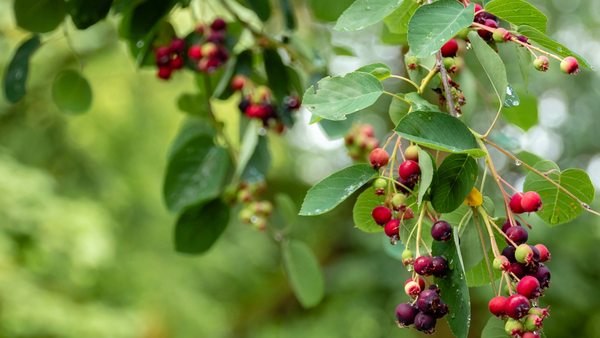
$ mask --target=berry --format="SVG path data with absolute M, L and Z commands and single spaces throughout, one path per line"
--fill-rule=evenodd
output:
M 374 169 L 377 170 L 381 167 L 385 166 L 388 164 L 389 160 L 389 156 L 387 152 L 383 149 L 379 148 L 375 148 L 371 153 L 370 152 L 369 159 Z
M 404 153 L 406 159 L 409 160 L 416 162 L 418 162 L 419 152 L 418 154 L 419 148 L 419 147 L 415 145 L 407 147 Z
M 171 41 L 170 48 L 173 53 L 175 53 L 179 54 L 183 53 L 186 47 L 186 43 L 184 39 L 178 38 L 176 38 Z
M 180 69 L 183 67 L 184 63 L 183 58 L 179 56 L 174 57 L 176 58 L 171 59 L 170 64 L 170 68 L 175 69 Z
M 504 233 L 512 226 L 509 220 L 508 220 L 504 222 L 502 226 L 502 230 Z M 521 226 L 520 222 L 515 220 L 515 222 L 516 226 Z
M 409 57 L 405 60 L 407 68 L 410 70 L 416 70 L 418 67 L 419 62 L 417 58 L 415 57 Z
M 532 332 L 526 332 L 522 334 L 521 338 L 539 338 L 541 337 L 538 333 Z
M 411 208 L 407 208 L 402 214 L 402 220 L 405 220 L 414 218 L 414 213 L 412 209 Z
M 535 299 L 540 296 L 541 292 L 540 291 L 540 284 L 538 280 L 534 277 L 530 276 L 524 276 L 519 282 L 517 286 L 517 293 L 526 297 L 530 299 Z
M 411 189 L 411 190 L 415 187 L 416 183 L 414 180 L 409 181 L 405 180 L 401 177 L 398 177 L 397 180 L 400 184 L 396 184 L 397 189 L 404 193 L 408 193 L 410 191 L 405 188 Z
M 521 205 L 521 202 L 523 194 L 521 193 L 515 193 L 511 198 L 510 204 L 509 205 L 513 213 L 518 214 L 524 213 L 524 211 Z
M 532 262 L 533 258 L 533 251 L 529 245 L 525 244 L 521 244 L 516 248 L 515 255 L 517 262 L 524 264 L 528 264 Z
M 512 319 L 508 319 L 508 320 L 505 324 L 505 332 L 512 337 L 520 337 L 523 333 L 524 329 L 524 325 L 520 321 Z
M 550 260 L 551 256 L 550 252 L 548 250 L 545 245 L 541 244 L 538 244 L 534 247 L 539 250 L 540 256 L 540 262 L 546 262 Z
M 238 202 L 243 203 L 247 203 L 251 201 L 252 199 L 252 194 L 247 189 L 243 189 L 238 192 L 237 197 Z
M 499 28 L 495 30 L 492 36 L 494 41 L 498 43 L 503 43 L 507 41 L 510 36 L 510 34 L 506 29 L 502 28 Z
M 262 202 L 257 202 L 256 205 L 257 214 L 268 217 L 272 215 L 273 210 L 273 206 L 271 202 L 267 201 L 260 201 Z
M 360 127 L 360 133 L 368 137 L 374 137 L 374 128 L 370 125 L 369 124 L 365 124 Z
M 301 102 L 298 96 L 294 95 L 287 97 L 284 101 L 288 107 L 288 108 L 292 110 L 296 110 L 300 108 L 301 104 Z
M 245 85 L 246 79 L 245 77 L 240 75 L 237 75 L 233 77 L 231 84 L 232 89 L 237 91 L 242 89 Z
M 402 303 L 397 306 L 395 311 L 398 325 L 402 327 L 407 327 L 414 323 L 416 317 L 419 312 L 417 308 L 413 306 L 409 303 Z
M 419 256 L 414 262 L 414 269 L 416 273 L 423 276 L 427 276 L 431 274 L 431 271 L 433 267 L 433 263 L 431 258 L 427 256 Z
M 222 30 L 226 28 L 227 24 L 223 19 L 219 18 L 218 18 L 214 20 L 210 27 L 214 30 Z
M 441 48 L 441 53 L 444 58 L 449 57 L 455 57 L 458 50 L 458 44 L 455 39 L 450 39 L 449 41 L 444 44 Z
M 505 308 L 506 314 L 510 317 L 514 319 L 518 319 L 522 318 L 526 316 L 530 308 L 530 304 L 528 299 L 524 295 L 516 294 L 509 297 L 506 303 Z
M 434 291 L 439 294 L 441 294 L 441 289 L 438 288 L 436 284 L 431 284 L 428 289 Z
M 512 227 L 507 230 L 506 235 L 508 238 L 518 245 L 525 243 L 528 239 L 528 232 L 522 227 L 515 226 L 517 227 Z M 508 244 L 511 244 L 508 240 L 507 241 Z
M 252 104 L 246 109 L 246 115 L 250 118 L 261 118 L 264 116 L 264 112 L 261 106 L 260 105 Z
M 414 281 L 410 278 L 405 284 L 405 291 L 410 297 L 415 298 L 420 294 L 421 290 L 421 288 L 418 283 Z
M 433 276 L 437 278 L 441 278 L 446 277 L 448 268 L 448 265 L 447 260 L 440 256 L 437 256 L 432 259 L 432 264 L 433 266 L 431 272 Z
M 385 193 L 385 189 L 387 186 L 388 185 L 386 180 L 382 178 L 378 178 L 373 182 L 373 186 L 375 190 L 375 194 L 378 196 L 384 195 Z
M 249 100 L 246 99 L 242 99 L 239 104 L 238 107 L 242 113 L 245 113 L 247 109 L 250 105 L 251 104 Z
M 207 39 L 208 42 L 216 44 L 220 44 L 224 43 L 225 38 L 225 34 L 226 35 L 224 31 L 220 31 L 212 30 L 210 33 L 210 34 Z
M 491 41 L 492 39 L 493 33 L 489 31 L 484 29 L 481 29 L 477 31 L 481 38 L 487 41 Z M 498 25 L 496 21 L 492 19 L 486 19 L 483 24 L 488 27 L 495 29 L 497 29 Z
M 435 331 L 436 322 L 436 318 L 432 315 L 423 313 L 418 313 L 420 314 L 417 314 L 414 321 L 414 325 L 415 329 L 421 332 L 423 332 L 427 334 L 433 334 Z
M 201 46 L 202 53 L 204 57 L 211 58 L 217 57 L 218 53 L 218 48 L 215 44 L 211 42 L 208 42 Z
M 542 328 L 542 323 L 543 319 L 537 315 L 528 315 L 525 320 L 525 329 L 529 331 L 537 331 Z
M 489 303 L 488 306 L 489 311 L 494 315 L 498 317 L 501 317 L 505 315 L 505 305 L 507 301 L 507 298 L 502 296 L 497 296 L 499 297 L 492 298 Z
M 468 41 L 468 34 L 471 30 L 471 29 L 467 27 L 468 28 L 463 28 L 458 34 L 460 38 L 466 41 Z
M 529 38 L 523 35 L 521 35 L 517 37 L 517 40 L 523 43 L 528 43 Z
M 549 313 L 547 309 L 543 309 L 538 307 L 534 307 L 530 309 L 529 314 L 532 315 L 537 315 L 541 318 L 543 319 L 548 316 L 549 316 Z
M 402 253 L 402 261 L 405 266 L 407 266 L 413 263 L 414 260 L 414 256 L 412 251 L 408 250 L 405 249 Z
M 446 57 L 448 58 L 444 58 L 443 61 L 445 67 L 448 72 L 453 73 L 457 70 L 456 64 L 455 63 L 454 58 L 450 57 Z
M 203 35 L 204 33 L 204 29 L 205 29 L 203 25 L 202 24 L 198 24 L 200 25 L 197 25 L 195 29 L 195 33 L 199 35 Z
M 505 247 L 502 252 L 502 256 L 506 257 L 509 261 L 511 263 L 515 263 L 516 261 L 515 254 L 516 248 L 510 245 L 506 247 Z
M 399 168 L 399 175 L 403 180 L 410 181 L 416 181 L 416 176 L 417 178 L 421 171 L 419 166 L 417 162 L 409 160 L 407 160 L 402 163 Z
M 161 67 L 165 66 L 169 66 L 170 62 L 170 56 L 171 52 L 170 48 L 162 46 L 163 47 L 158 47 L 155 54 L 155 62 L 157 66 Z
M 548 58 L 546 56 L 540 55 L 542 56 L 538 56 L 533 62 L 534 67 L 539 71 L 545 72 L 548 70 L 549 62 Z
M 451 238 L 452 230 L 452 226 L 447 222 L 442 220 L 437 222 L 432 226 L 431 230 L 431 234 L 434 240 L 444 242 Z
M 440 297 L 438 293 L 432 290 L 427 289 L 422 291 L 419 295 L 416 304 L 420 312 L 430 314 L 434 314 L 436 310 L 440 303 Z
M 560 67 L 562 72 L 566 74 L 577 74 L 579 71 L 578 61 L 573 57 L 569 56 L 570 57 L 567 57 L 561 62 Z
M 392 204 L 395 210 L 400 210 L 401 207 L 406 204 L 406 196 L 403 194 L 395 194 L 392 198 Z
M 440 302 L 434 314 L 437 320 L 438 319 L 442 318 L 449 313 L 449 308 L 447 304 L 445 304 L 440 298 Z
M 166 80 L 170 78 L 172 73 L 172 69 L 169 67 L 159 67 L 157 76 L 162 79 Z
M 542 289 L 549 287 L 551 275 L 550 271 L 544 264 L 540 264 L 540 265 L 532 276 L 536 278 L 539 282 Z
M 202 50 L 201 46 L 194 45 L 189 48 L 188 53 L 189 58 L 193 59 L 194 60 L 200 60 L 202 57 Z
M 528 269 L 524 264 L 518 263 L 512 263 L 510 268 L 510 272 L 512 272 L 516 277 L 520 279 L 527 275 L 528 271 Z
M 219 47 L 217 56 L 221 61 L 225 62 L 229 57 L 229 53 L 226 48 L 220 48 Z
M 510 263 L 508 259 L 504 256 L 501 255 L 501 256 L 496 257 L 493 262 L 493 268 L 499 271 L 506 271 L 510 269 Z
M 524 211 L 527 212 L 536 212 L 542 209 L 542 203 L 540 195 L 536 192 L 532 191 L 529 191 L 523 194 L 521 201 L 521 205 Z
M 534 246 L 529 245 L 529 246 L 531 249 L 533 254 L 532 259 L 532 263 L 535 265 L 540 262 L 540 253 L 538 249 Z
M 398 236 L 399 232 L 400 220 L 396 219 L 393 219 L 386 223 L 384 230 L 385 228 L 385 234 L 389 237 L 391 237 Z
M 373 209 L 372 214 L 372 215 L 374 219 L 377 224 L 382 225 L 387 223 L 391 220 L 392 214 L 391 210 L 386 207 L 382 206 L 378 206 Z

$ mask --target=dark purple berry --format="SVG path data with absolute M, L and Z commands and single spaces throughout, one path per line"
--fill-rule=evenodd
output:
M 509 245 L 503 249 L 502 254 L 504 256 L 508 259 L 510 263 L 515 263 L 517 262 L 515 256 L 515 254 L 516 248 L 511 245 Z
M 221 30 L 226 28 L 227 24 L 223 19 L 219 18 L 218 18 L 217 19 L 216 18 L 210 26 L 212 30 Z
M 511 222 L 508 220 L 504 222 L 502 226 L 502 231 L 505 233 L 511 226 Z M 521 226 L 520 222 L 515 220 L 515 222 L 516 226 Z
M 433 263 L 431 258 L 427 256 L 420 256 L 415 260 L 414 265 L 414 269 L 416 273 L 420 275 L 425 276 L 431 275 L 431 272 L 433 267 Z
M 447 222 L 442 220 L 437 222 L 432 226 L 431 230 L 431 234 L 433 238 L 437 241 L 441 241 L 444 242 L 450 239 L 452 232 L 452 226 Z
M 435 312 L 435 314 L 434 314 L 437 319 L 439 319 L 443 317 L 449 313 L 449 308 L 447 304 L 445 304 L 441 299 L 438 306 L 438 307 Z
M 433 334 L 435 331 L 436 322 L 436 318 L 432 315 L 427 314 L 423 313 L 419 313 L 415 318 L 415 323 L 414 321 L 415 329 L 421 332 L 423 332 L 427 334 Z
M 416 305 L 420 312 L 431 314 L 434 314 L 438 307 L 440 303 L 440 297 L 438 293 L 432 290 L 427 289 L 422 291 L 419 295 L 417 299 Z
M 245 113 L 247 109 L 250 105 L 251 103 L 250 101 L 246 99 L 242 99 L 238 106 L 241 112 L 244 113 Z
M 518 245 L 526 243 L 528 239 L 528 232 L 523 227 L 515 226 L 517 227 L 512 227 L 508 229 L 506 233 L 507 237 L 517 244 Z M 510 246 L 511 244 L 507 239 L 507 242 Z
M 528 271 L 528 268 L 523 264 L 517 262 L 511 264 L 511 270 L 510 270 L 516 277 L 520 279 L 527 275 Z
M 535 272 L 535 274 L 532 274 L 540 283 L 541 288 L 544 289 L 548 287 L 549 287 L 551 275 L 550 270 L 544 265 L 546 264 L 540 264 L 540 265 Z
M 417 308 L 413 306 L 409 303 L 402 303 L 397 306 L 395 311 L 397 320 L 397 324 L 402 327 L 407 327 L 414 323 L 416 317 L 419 312 Z
M 404 193 L 408 193 L 409 191 L 405 188 L 411 189 L 411 190 L 415 187 L 416 183 L 416 181 L 412 180 L 408 181 L 401 178 L 403 177 L 398 177 L 397 180 L 400 184 L 396 184 L 397 189 L 401 192 Z
M 529 38 L 523 35 L 521 35 L 517 37 L 517 40 L 523 43 L 528 43 Z
M 539 250 L 534 246 L 530 245 L 530 247 L 532 250 L 533 254 L 532 258 L 533 264 L 536 264 L 540 262 L 540 258 L 541 258 Z
M 441 278 L 446 277 L 448 268 L 448 264 L 446 260 L 443 257 L 437 256 L 432 259 L 432 262 L 433 266 L 431 272 L 433 276 L 437 278 Z
M 428 289 L 434 291 L 439 294 L 441 294 L 441 289 L 438 288 L 436 284 L 431 284 Z

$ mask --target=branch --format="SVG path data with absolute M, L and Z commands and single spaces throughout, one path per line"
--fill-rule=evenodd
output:
M 440 74 L 442 79 L 442 82 L 446 96 L 446 101 L 448 106 L 448 110 L 449 114 L 455 117 L 458 117 L 454 103 L 453 97 L 451 91 L 450 85 L 448 79 L 447 73 L 445 68 L 440 50 L 438 50 L 436 54 L 436 64 L 439 69 Z
M 421 94 L 423 93 L 426 87 L 434 76 L 438 72 L 439 68 L 436 61 L 436 64 L 433 69 L 429 70 L 428 68 L 429 72 L 428 75 L 421 81 L 421 85 L 419 89 Z

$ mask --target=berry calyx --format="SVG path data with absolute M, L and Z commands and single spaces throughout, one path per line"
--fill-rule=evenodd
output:
M 521 200 L 521 205 L 524 211 L 527 212 L 536 212 L 542 209 L 542 203 L 540 195 L 537 192 L 533 191 L 529 191 L 525 193 L 524 193 Z
M 434 314 L 436 310 L 440 303 L 440 297 L 438 293 L 432 290 L 427 289 L 422 291 L 418 296 L 416 304 L 418 309 L 423 313 Z
M 530 299 L 535 299 L 541 295 L 540 288 L 540 284 L 538 280 L 534 277 L 530 276 L 524 276 L 519 282 L 517 286 L 517 290 L 518 294 L 522 295 Z
M 436 318 L 432 315 L 423 313 L 418 313 L 415 318 L 414 325 L 415 329 L 426 334 L 433 334 L 435 331 L 436 322 Z
M 416 70 L 418 67 L 419 63 L 418 58 L 414 57 L 409 57 L 405 60 L 407 68 L 410 70 Z
M 561 62 L 560 67 L 562 72 L 566 74 L 577 74 L 579 71 L 578 61 L 573 57 L 569 56 L 570 57 L 567 57 Z
M 414 269 L 416 273 L 420 275 L 425 276 L 431 275 L 431 271 L 433 267 L 433 263 L 431 258 L 427 256 L 419 256 L 414 262 Z
M 410 160 L 416 162 L 418 162 L 419 155 L 418 150 L 419 152 L 419 147 L 415 145 L 414 145 L 407 147 L 404 153 L 406 160 Z
M 528 232 L 522 227 L 515 226 L 517 227 L 512 227 L 507 230 L 506 235 L 508 238 L 518 245 L 523 244 L 528 240 Z M 508 244 L 511 244 L 510 241 L 506 240 Z
M 246 78 L 245 77 L 240 75 L 236 75 L 232 80 L 231 85 L 232 89 L 237 91 L 243 89 L 243 86 L 244 88 L 246 82 Z
M 444 66 L 448 72 L 452 73 L 456 72 L 457 69 L 456 64 L 454 58 L 450 57 L 448 57 L 443 59 Z
M 512 337 L 519 337 L 523 334 L 524 330 L 524 325 L 520 321 L 512 319 L 508 319 L 505 325 L 505 332 Z
M 410 181 L 416 181 L 416 179 L 420 173 L 421 171 L 419 166 L 417 162 L 411 160 L 407 160 L 402 163 L 399 168 L 399 175 L 403 180 Z
M 405 207 L 406 203 L 406 196 L 403 194 L 395 194 L 392 198 L 392 204 L 395 210 L 400 210 L 404 204 Z
M 415 318 L 419 312 L 417 308 L 413 306 L 409 303 L 402 303 L 397 306 L 395 312 L 397 320 L 397 324 L 401 327 L 407 327 L 415 322 Z
M 508 220 L 504 222 L 502 226 L 502 231 L 505 233 L 512 225 L 510 221 Z M 521 226 L 520 222 L 515 220 L 515 225 L 517 226 Z
M 542 56 L 538 56 L 533 62 L 534 67 L 539 71 L 545 72 L 548 70 L 549 62 L 548 58 L 546 56 L 540 55 Z
M 405 284 L 405 290 L 406 294 L 413 298 L 416 298 L 421 292 L 421 288 L 418 283 L 417 283 L 411 279 L 409 279 Z
M 506 29 L 502 28 L 499 28 L 495 30 L 492 36 L 494 41 L 498 43 L 502 43 L 506 42 L 510 38 L 510 34 Z
M 501 256 L 496 257 L 493 262 L 493 268 L 499 271 L 506 271 L 510 270 L 510 266 L 511 264 L 508 259 L 504 256 L 501 255 Z
M 451 238 L 452 232 L 452 226 L 447 222 L 442 220 L 437 222 L 432 226 L 431 230 L 431 234 L 434 240 L 444 242 Z
M 380 225 L 383 225 L 387 223 L 391 220 L 392 214 L 391 210 L 386 207 L 382 206 L 378 206 L 373 209 L 372 214 L 373 217 L 376 223 Z
M 374 169 L 377 170 L 382 167 L 387 165 L 389 161 L 389 156 L 387 152 L 383 149 L 381 148 L 377 148 L 370 152 L 369 159 Z
M 459 47 L 457 42 L 453 39 L 450 39 L 449 41 L 444 44 L 441 48 L 441 53 L 443 58 L 449 57 L 455 57 Z
M 521 202 L 523 194 L 521 193 L 515 193 L 511 198 L 509 205 L 513 213 L 518 214 L 524 213 L 525 212 L 521 206 Z
M 392 237 L 396 236 L 396 238 L 399 234 L 399 232 L 400 220 L 396 219 L 393 219 L 386 223 L 386 224 L 384 228 L 385 232 L 385 233 L 388 237 Z
M 413 263 L 414 261 L 414 255 L 412 251 L 410 250 L 405 249 L 402 253 L 402 261 L 405 266 L 407 266 Z
M 172 73 L 172 69 L 169 67 L 159 67 L 158 70 L 157 76 L 162 79 L 166 80 L 170 78 Z
M 193 46 L 191 46 L 188 50 L 188 57 L 194 60 L 200 60 L 202 57 L 202 50 L 201 46 L 195 45 Z
M 448 265 L 447 260 L 440 256 L 437 256 L 432 259 L 432 264 L 433 266 L 431 272 L 433 276 L 437 278 L 441 278 L 446 277 L 448 269 Z
M 514 319 L 520 319 L 526 316 L 530 308 L 530 304 L 528 298 L 520 294 L 516 294 L 509 297 L 506 303 L 505 308 L 506 314 L 510 317 Z
M 445 304 L 440 298 L 440 302 L 436 311 L 434 315 L 436 319 L 438 319 L 442 318 L 449 313 L 449 308 L 447 304 Z
M 537 315 L 528 315 L 525 319 L 525 329 L 528 331 L 537 331 L 542 328 L 542 325 L 543 319 Z
M 489 311 L 494 315 L 500 318 L 506 315 L 505 310 L 505 305 L 507 301 L 507 298 L 502 296 L 497 296 L 499 297 L 492 298 L 489 303 L 488 306 Z
M 515 255 L 517 262 L 528 265 L 532 262 L 533 258 L 533 251 L 529 245 L 525 244 L 521 244 L 516 248 Z
M 551 259 L 551 255 L 545 245 L 541 244 L 536 244 L 535 247 L 539 251 L 540 255 L 540 262 L 546 262 L 550 260 Z

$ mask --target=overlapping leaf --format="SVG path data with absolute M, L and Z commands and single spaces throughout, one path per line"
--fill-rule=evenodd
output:
M 419 6 L 416 2 L 410 1 L 403 1 L 401 5 L 391 14 L 384 19 L 384 21 L 388 28 L 391 33 L 396 34 L 407 34 L 408 28 L 408 24 L 411 17 Z
M 324 279 L 317 258 L 310 248 L 304 242 L 293 240 L 288 244 L 283 246 L 283 259 L 286 275 L 295 294 L 301 305 L 305 308 L 310 308 L 316 306 L 322 299 L 324 295 Z
M 499 18 L 517 26 L 526 24 L 535 28 L 541 32 L 545 33 L 548 19 L 546 15 L 540 11 L 535 7 L 527 2 L 522 0 L 494 0 L 487 3 L 484 8 L 486 12 L 496 15 Z
M 478 173 L 478 168 L 477 163 L 473 157 L 467 154 L 451 154 L 444 159 L 437 172 L 437 183 L 432 187 L 431 198 L 434 209 L 438 212 L 443 213 L 452 212 L 462 205 L 463 202 L 470 193 L 477 179 Z
M 3 83 L 5 96 L 9 102 L 14 103 L 18 102 L 26 93 L 26 83 L 28 75 L 30 57 L 41 44 L 40 38 L 36 35 L 29 38 L 18 47 L 6 71 Z
M 372 25 L 382 20 L 396 10 L 403 2 L 403 0 L 356 0 L 351 6 L 342 13 L 335 26 L 334 29 L 340 31 L 354 31 L 363 29 Z
M 378 225 L 373 218 L 372 213 L 374 208 L 382 205 L 385 200 L 385 195 L 377 196 L 373 187 L 370 187 L 361 193 L 358 197 L 353 209 L 353 218 L 356 228 L 368 233 L 380 232 L 384 230 L 382 226 Z
M 52 98 L 54 102 L 61 111 L 67 113 L 81 113 L 89 109 L 92 102 L 92 91 L 88 82 L 78 71 L 72 70 L 66 70 L 57 74 L 52 85 Z
M 499 55 L 482 39 L 476 31 L 471 31 L 468 35 L 469 39 L 474 51 L 486 74 L 490 80 L 500 103 L 505 102 L 506 93 L 507 93 L 506 89 L 508 85 L 506 70 L 503 62 Z
M 211 248 L 224 231 L 229 221 L 229 206 L 219 199 L 216 199 L 209 202 L 191 207 L 185 210 L 178 219 L 175 228 L 175 250 L 182 253 L 195 254 L 200 254 L 205 252 Z

